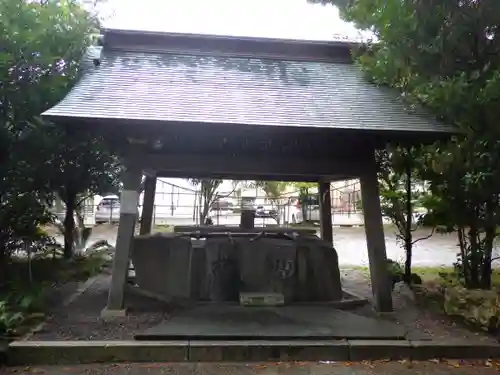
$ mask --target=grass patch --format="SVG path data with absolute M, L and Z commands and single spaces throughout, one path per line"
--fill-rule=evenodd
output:
M 435 281 L 436 280 L 441 280 L 440 274 L 451 274 L 454 270 L 452 266 L 447 267 L 441 266 L 430 266 L 428 267 L 412 267 L 412 272 L 415 273 L 421 277 L 423 282 Z M 369 276 L 369 267 L 365 266 L 360 266 L 355 265 L 351 266 L 342 267 L 340 268 L 352 270 L 357 270 L 362 272 Z M 492 277 L 492 285 L 500 285 L 500 269 L 495 269 L 497 270 L 493 270 Z
M 413 267 L 412 269 L 414 273 L 416 273 L 421 277 L 423 281 L 430 281 L 437 280 L 441 279 L 440 274 L 450 274 L 454 272 L 454 267 Z M 500 269 L 495 269 L 492 273 L 492 285 L 500 285 Z
M 166 224 L 161 224 L 163 225 L 155 225 L 152 231 L 153 233 L 157 232 L 156 233 L 160 232 L 161 233 L 169 233 L 174 231 L 174 226 Z
M 367 266 L 351 265 L 348 265 L 344 266 L 340 266 L 340 269 L 343 270 L 353 270 L 360 271 L 369 275 L 369 267 Z

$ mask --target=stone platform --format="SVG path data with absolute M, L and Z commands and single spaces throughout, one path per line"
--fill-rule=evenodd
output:
M 370 340 L 403 340 L 405 336 L 405 328 L 386 321 L 369 318 L 324 306 L 247 307 L 234 305 L 212 305 L 199 305 L 181 312 L 158 325 L 135 335 L 135 340 L 305 340 L 328 340 L 347 339 Z

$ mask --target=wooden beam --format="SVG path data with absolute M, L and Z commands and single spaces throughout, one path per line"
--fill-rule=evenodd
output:
M 331 203 L 331 186 L 330 182 L 320 182 L 318 185 L 319 198 L 320 216 L 320 229 L 321 239 L 330 243 L 333 244 L 333 230 Z
M 140 226 L 140 235 L 146 234 L 150 234 L 154 223 L 154 203 L 156 188 L 157 180 L 156 176 L 147 176 L 145 180 L 144 187 L 144 193 L 142 213 L 141 221 Z
M 243 175 L 231 173 L 212 173 L 208 172 L 192 174 L 192 173 L 187 174 L 182 172 L 162 171 L 157 174 L 157 177 L 162 178 L 194 178 L 215 179 L 240 180 L 276 181 L 297 182 L 319 182 L 318 177 L 313 175 L 294 175 L 248 174 Z M 356 176 L 339 176 L 330 178 L 331 181 L 339 181 L 359 178 Z
M 127 158 L 128 162 L 142 169 L 152 169 L 156 171 L 158 176 L 186 178 L 196 177 L 201 178 L 220 178 L 240 180 L 250 179 L 263 180 L 302 181 L 336 180 L 348 178 L 355 178 L 363 173 L 366 164 L 364 160 L 355 160 L 347 157 L 341 160 L 268 157 L 254 156 L 208 155 L 178 154 L 168 155 L 135 153 L 137 154 L 129 154 Z
M 147 168 L 143 170 L 143 175 L 145 175 L 147 177 L 157 177 L 157 176 L 156 172 L 153 169 Z

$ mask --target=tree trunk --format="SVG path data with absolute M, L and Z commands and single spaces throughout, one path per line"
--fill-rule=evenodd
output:
M 459 226 L 457 229 L 457 234 L 459 242 L 460 256 L 462 260 L 462 268 L 461 270 L 464 278 L 464 282 L 467 286 L 469 282 L 469 276 L 464 259 L 466 258 L 466 249 L 467 245 L 466 240 L 465 230 L 463 227 Z
M 470 226 L 468 234 L 469 240 L 469 251 L 465 259 L 463 259 L 464 266 L 464 270 L 467 269 L 470 276 L 469 281 L 469 285 L 465 286 L 472 289 L 476 289 L 480 288 L 480 273 L 479 271 L 481 264 L 479 257 L 481 251 L 479 242 L 478 241 L 478 232 L 477 227 L 475 223 Z
M 303 222 L 307 222 L 308 220 L 307 214 L 308 208 L 308 199 L 309 193 L 308 189 L 304 189 L 303 187 L 299 193 L 299 200 L 301 200 L 301 202 L 302 218 Z
M 412 234 L 412 184 L 411 186 L 412 178 L 412 170 L 410 165 L 408 165 L 406 172 L 406 222 L 404 238 L 406 257 L 405 261 L 404 278 L 404 282 L 409 285 L 411 282 L 412 250 L 413 243 Z
M 200 211 L 200 225 L 204 225 L 206 222 L 210 208 L 210 204 L 207 200 L 207 197 L 204 196 L 203 199 L 203 206 L 201 210 Z
M 71 196 L 68 195 L 66 203 L 66 208 L 64 224 L 64 250 L 63 254 L 66 259 L 71 258 L 73 254 L 74 241 L 75 227 L 74 217 L 76 205 L 76 194 Z
M 491 235 L 490 231 L 491 230 L 487 229 L 483 252 L 484 252 L 483 257 L 483 261 L 481 267 L 481 271 L 480 288 L 487 290 L 491 289 L 492 285 L 491 277 L 492 271 L 492 266 L 491 264 L 493 245 L 495 234 L 493 229 L 493 235 Z
M 4 243 L 3 244 L 3 240 L 0 246 L 0 288 L 2 288 L 8 279 L 7 270 L 7 265 L 9 261 L 9 255 Z
M 481 276 L 480 285 L 481 289 L 491 289 L 492 285 L 491 277 L 492 271 L 492 254 L 494 245 L 494 241 L 496 236 L 495 210 L 498 205 L 497 199 L 494 199 L 486 203 L 486 218 L 485 233 L 483 255 L 482 259 L 481 272 Z
M 202 215 L 202 192 L 201 189 L 198 195 L 198 202 L 197 215 L 199 220 L 199 225 L 203 225 L 204 223 L 204 219 Z

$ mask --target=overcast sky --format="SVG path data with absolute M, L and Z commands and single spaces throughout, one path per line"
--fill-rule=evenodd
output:
M 338 11 L 335 7 L 310 4 L 305 0 L 170 0 L 108 0 L 106 5 L 102 6 L 101 12 L 107 17 L 103 24 L 107 27 L 126 29 L 211 34 L 317 40 L 333 40 L 335 35 L 344 35 L 350 38 L 356 38 L 358 34 L 353 26 L 342 21 L 339 17 Z

